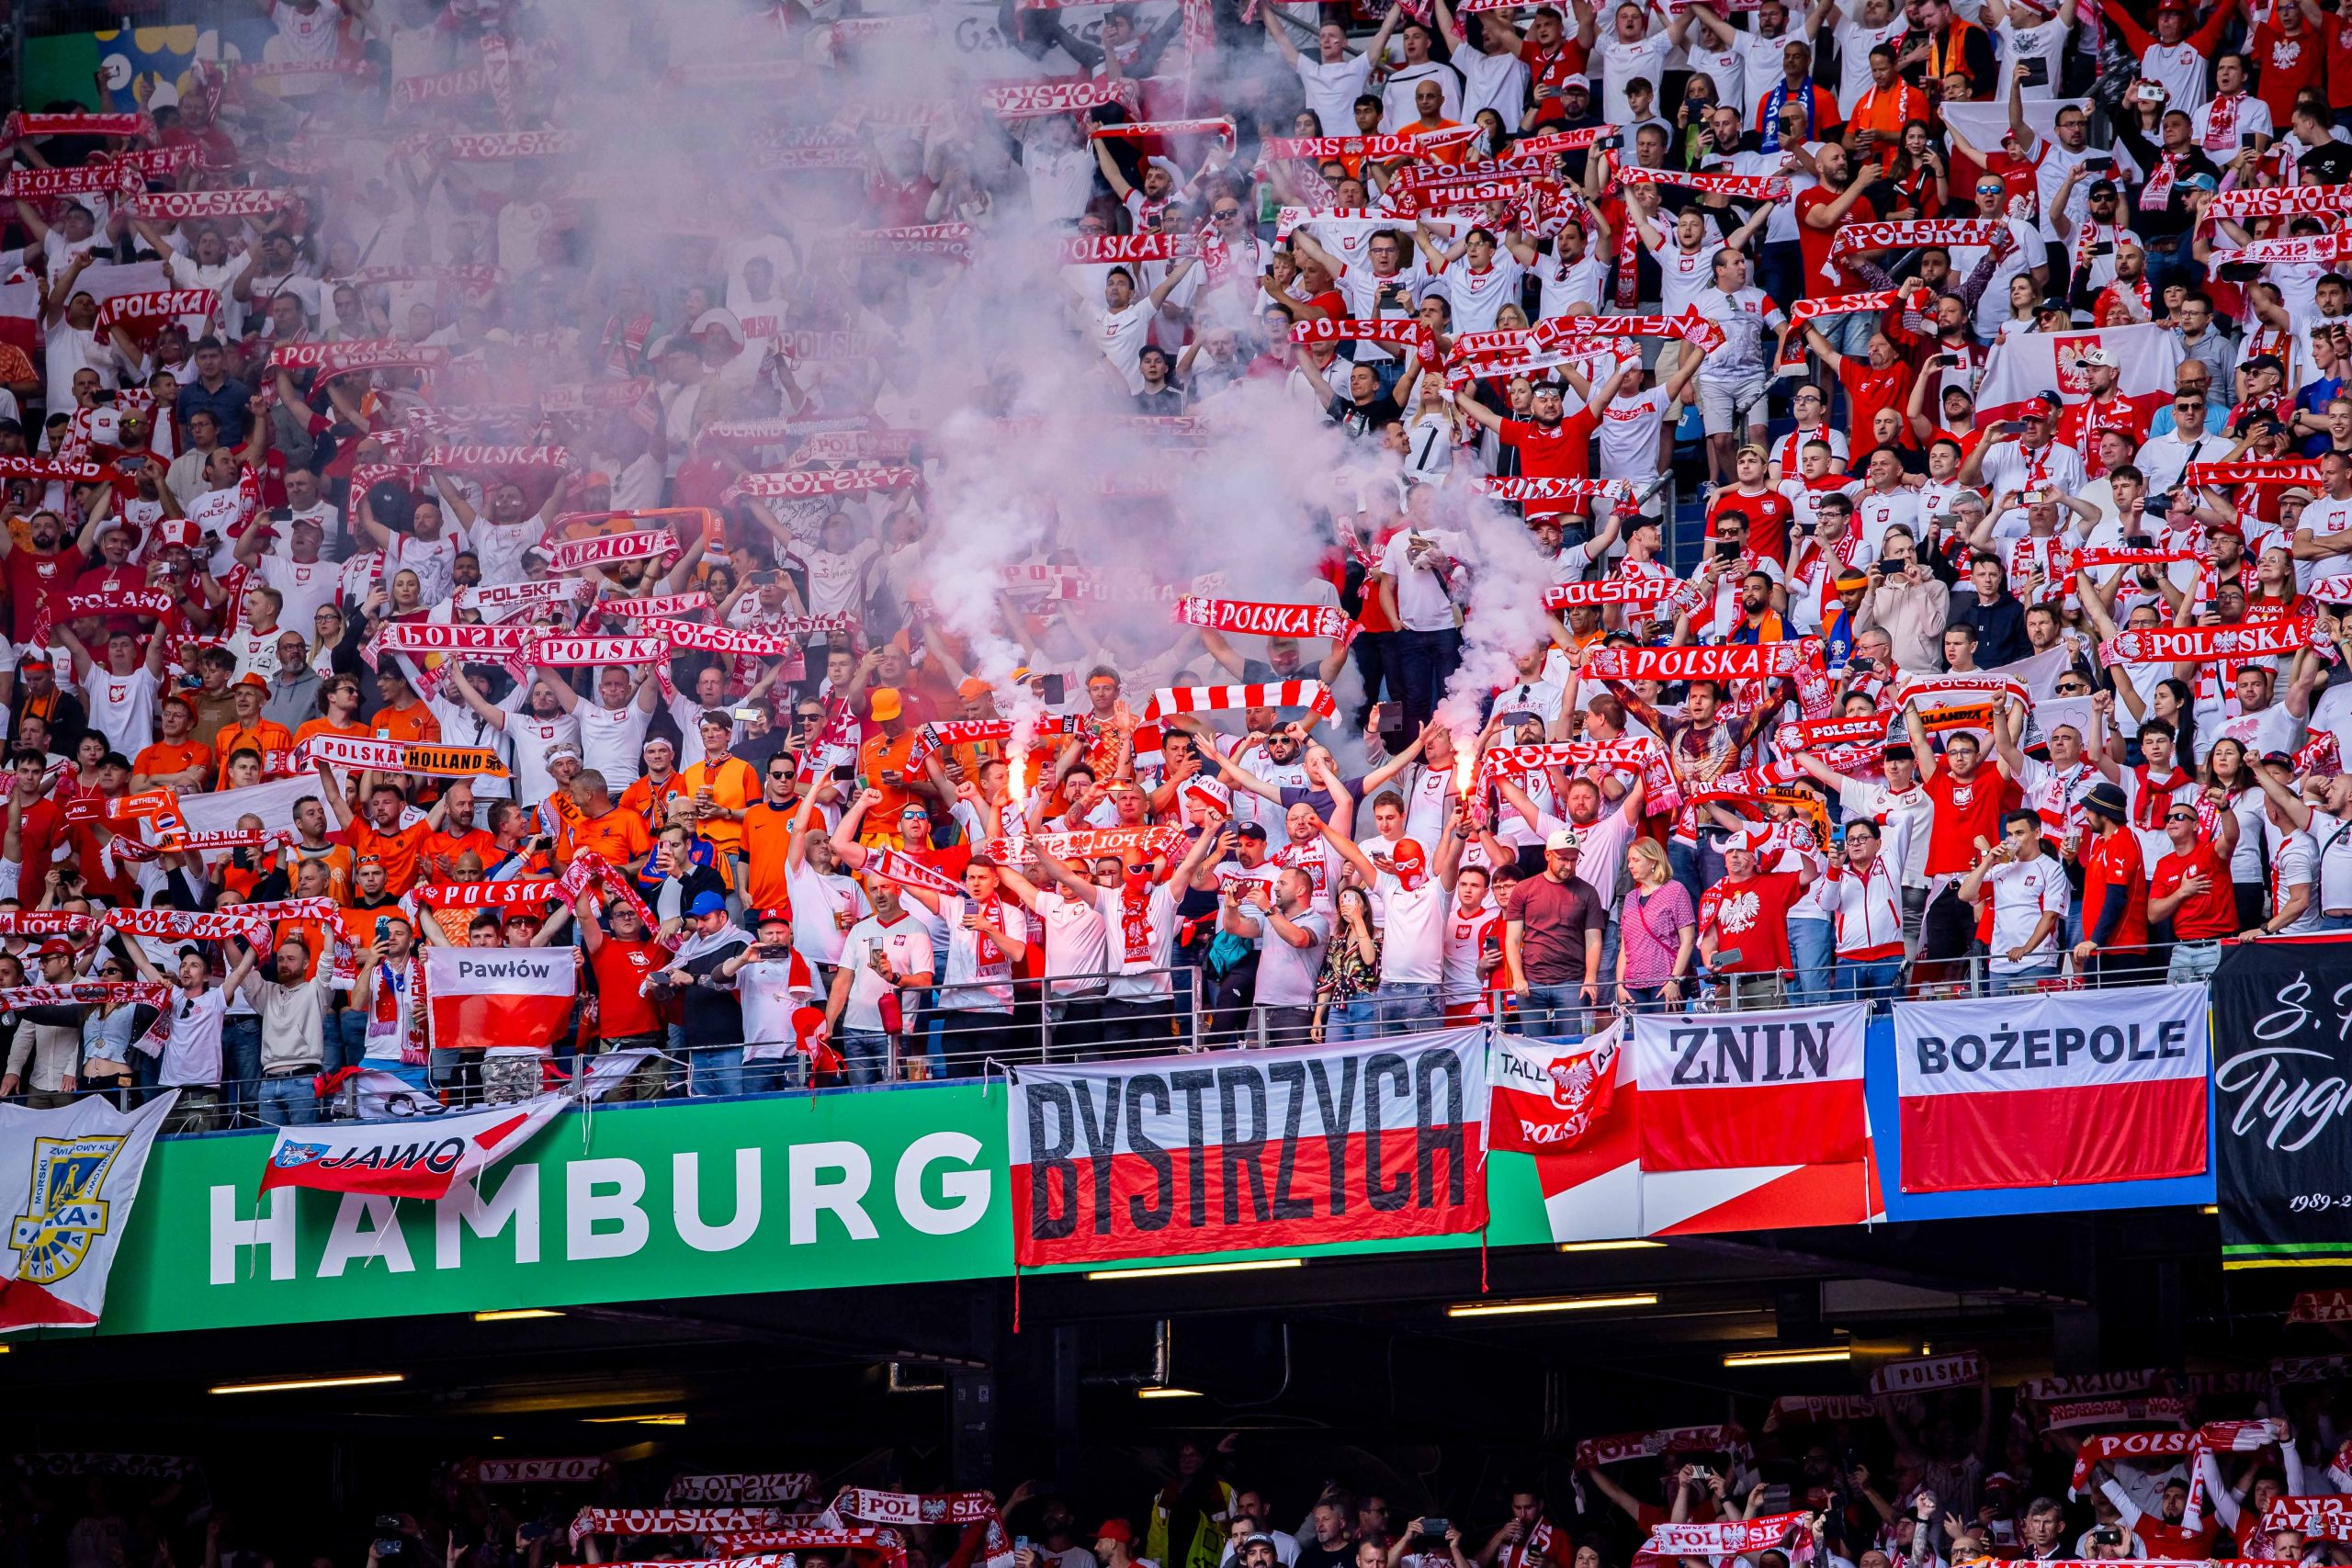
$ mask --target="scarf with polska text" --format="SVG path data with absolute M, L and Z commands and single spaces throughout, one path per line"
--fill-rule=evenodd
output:
M 159 222 L 235 217 L 268 217 L 293 204 L 297 198 L 291 190 L 241 188 L 175 191 L 151 191 L 136 197 L 125 204 L 125 209 L 133 216 Z
M 1174 859 L 1189 841 L 1183 828 L 1171 823 L 1154 826 L 1078 829 L 1028 835 L 1023 839 L 1001 838 L 988 840 L 985 851 L 992 859 L 1017 863 L 1027 858 L 1023 846 L 1039 847 L 1067 863 L 1132 853 L 1146 859 Z
M 1725 771 L 1706 781 L 1689 781 L 1701 785 L 1685 797 L 1699 802 L 1747 800 L 1803 781 L 1807 775 L 1793 763 L 1776 760 L 1748 768 Z
M 846 1486 L 834 1498 L 831 1509 L 841 1518 L 876 1524 L 983 1526 L 978 1556 L 981 1568 L 1013 1568 L 1014 1546 L 1005 1529 L 993 1495 L 984 1492 L 961 1492 L 928 1495 L 891 1493 Z M 992 945 L 983 932 L 982 947 Z
M 545 469 L 570 470 L 576 466 L 572 455 L 562 446 L 549 446 L 467 444 L 432 446 L 418 460 L 424 467 L 466 469 Z
M 529 626 L 433 622 L 387 621 L 379 624 L 358 651 L 372 670 L 382 652 L 487 652 L 506 655 L 521 650 L 534 634 Z
M 1882 313 L 1907 301 L 1905 291 L 1899 289 L 1888 289 L 1797 299 L 1788 310 L 1789 319 L 1793 325 L 1825 316 L 1868 312 Z
M 1111 265 L 1174 261 L 1181 254 L 1192 254 L 1199 248 L 1191 237 L 1170 233 L 1121 234 L 1076 234 L 1063 237 L 1058 243 L 1057 260 L 1063 265 Z
M 551 573 L 570 573 L 594 567 L 666 558 L 681 553 L 684 548 L 674 534 L 665 528 L 594 536 L 542 546 Z
M 598 600 L 590 606 L 592 613 L 630 620 L 668 618 L 706 611 L 711 607 L 707 592 L 695 591 L 683 593 L 649 597 Z
M 2007 219 L 1935 219 L 1840 224 L 1833 237 L 1828 259 L 1834 264 L 1847 255 L 1871 251 L 1917 248 L 1921 246 L 1961 247 L 1993 246 L 2010 231 Z
M 2169 1420 L 2178 1423 L 2185 1419 L 2187 1402 L 2168 1395 L 2122 1398 L 2104 1398 L 2052 1404 L 2043 1410 L 2043 1429 L 2053 1431 L 2127 1421 Z M 2165 788 L 2176 788 L 2188 781 L 2188 775 L 2176 769 L 2176 776 Z M 2161 829 L 2160 817 L 2158 822 L 2135 824 L 2144 828 Z
M 1575 1450 L 1574 1465 L 1577 1470 L 1588 1470 L 1628 1460 L 1679 1453 L 1738 1453 L 1747 1444 L 1746 1431 L 1736 1424 L 1665 1428 L 1646 1433 L 1631 1433 L 1580 1440 Z
M 1139 91 L 1134 79 L 1084 77 L 1003 85 L 982 90 L 978 96 L 982 106 L 1003 118 L 1040 118 L 1059 114 L 1076 114 L 1114 103 L 1132 111 Z
M 1325 318 L 1297 321 L 1291 328 L 1290 340 L 1296 344 L 1351 342 L 1368 342 L 1402 344 L 1421 353 L 1433 351 L 1430 330 L 1416 317 Z
M 2241 246 L 2211 253 L 2212 265 L 2287 264 L 2291 265 L 2331 264 L 2352 253 L 2352 233 L 2341 231 L 2317 235 L 2287 235 L 2256 240 Z
M 820 1479 L 812 1472 L 718 1472 L 677 1475 L 671 1482 L 662 1499 L 667 1503 L 693 1503 L 776 1504 L 815 1498 Z
M 1883 713 L 1874 713 L 1857 716 L 1804 720 L 1783 723 L 1773 732 L 1774 748 L 1784 753 L 1883 743 L 1887 726 Z
M 0 911 L 0 936 L 65 936 L 78 940 L 95 934 L 99 928 L 98 916 L 59 910 L 20 910 Z
M 557 899 L 560 891 L 557 883 L 552 879 L 512 880 L 453 884 L 419 884 L 408 896 L 425 908 L 437 910 L 501 908 L 537 908 Z
M 1213 118 L 1149 121 L 1133 121 L 1092 126 L 1088 132 L 1091 141 L 1133 140 L 1150 137 L 1166 138 L 1214 135 L 1228 152 L 1235 147 L 1235 124 L 1230 117 Z
M 69 111 L 34 112 L 12 111 L 0 124 L 0 148 L 33 138 L 63 135 L 77 135 L 148 140 L 155 138 L 158 130 L 150 115 L 143 111 L 123 112 Z
M 268 361 L 269 368 L 312 369 L 326 377 L 391 367 L 437 370 L 448 363 L 447 348 L 409 343 L 403 340 L 356 340 L 341 342 L 279 343 L 272 348 Z M 375 436 L 380 443 L 387 438 L 383 432 Z
M 849 254 L 862 255 L 937 255 L 966 264 L 972 262 L 973 225 L 958 221 L 855 231 L 847 237 L 845 247 Z
M 100 304 L 95 325 L 100 332 L 119 324 L 138 336 L 159 329 L 162 323 L 181 316 L 213 317 L 220 300 L 215 289 L 195 289 L 139 292 L 111 296 Z
M 1750 1519 L 1707 1524 L 1661 1523 L 1654 1528 L 1643 1551 L 1668 1560 L 1684 1556 L 1719 1559 L 1781 1548 L 1792 1530 L 1799 1528 L 1809 1516 L 1802 1512 L 1790 1512 Z
M 903 489 L 922 484 L 922 470 L 907 465 L 875 468 L 741 474 L 728 486 L 728 495 L 769 500 L 858 493 Z
M 580 1510 L 569 1527 L 569 1541 L 575 1551 L 589 1536 L 608 1535 L 626 1538 L 662 1535 L 702 1535 L 773 1527 L 779 1517 L 777 1510 L 763 1507 L 730 1506 L 680 1508 L 586 1507 Z
M 1267 138 L 1261 142 L 1260 157 L 1269 161 L 1363 158 L 1383 163 L 1416 157 L 1422 153 L 1471 141 L 1479 133 L 1476 125 L 1464 125 L 1433 130 L 1367 136 L 1340 136 Z
M 1268 604 L 1215 599 L 1189 594 L 1177 602 L 1175 618 L 1179 624 L 1229 633 L 1295 638 L 1320 638 L 1347 641 L 1361 628 L 1342 609 L 1332 606 L 1295 604 Z
M 2196 488 L 2245 485 L 2259 487 L 2318 486 L 2323 482 L 2320 464 L 2314 460 L 2290 459 L 2270 459 L 2247 461 L 2188 463 L 2183 471 L 2182 483 Z
M 2099 645 L 2098 653 L 2102 664 L 2155 662 L 2241 660 L 2296 653 L 2312 645 L 2315 622 L 2291 619 L 2251 624 L 2126 629 Z
M 777 617 L 769 629 L 750 630 L 704 625 L 663 617 L 648 618 L 640 626 L 641 636 L 663 637 L 673 647 L 756 658 L 786 656 L 802 652 L 804 639 L 810 635 L 854 629 L 858 617 L 846 613 L 830 615 Z
M 96 483 L 107 478 L 107 468 L 98 463 L 28 456 L 0 457 L 0 479 L 17 478 L 73 483 Z
M 171 941 L 217 942 L 233 936 L 254 946 L 254 933 L 268 934 L 269 923 L 266 917 L 255 917 L 242 911 L 189 911 L 167 908 L 111 908 L 100 919 L 106 929 Z
M 530 639 L 522 650 L 526 663 L 538 668 L 568 668 L 611 664 L 643 665 L 668 659 L 668 639 L 655 636 L 616 637 L 586 637 L 542 634 Z
M 1643 737 L 1610 742 L 1551 742 L 1527 746 L 1491 748 L 1481 756 L 1475 789 L 1481 790 L 1495 777 L 1521 777 L 1556 766 L 1577 771 L 1606 769 L 1639 772 L 1645 783 L 1645 815 L 1679 813 L 1684 799 L 1664 748 L 1654 738 Z
M 2306 185 L 2277 187 L 2236 187 L 2221 191 L 2213 196 L 2205 208 L 2205 217 L 2236 219 L 2326 215 L 2352 211 L 2352 185 Z
M 1705 173 L 1691 173 L 1617 164 L 1612 160 L 1610 175 L 1611 186 L 1641 184 L 1685 188 L 1702 193 L 1723 195 L 1740 199 L 1773 203 L 1787 199 L 1790 181 L 1783 175 L 1747 175 Z
M 48 1006 L 137 1004 L 153 1007 L 168 1014 L 178 991 L 175 986 L 153 982 L 81 981 L 59 985 L 41 984 L 0 988 L 0 1010 L 14 1011 L 31 1007 Z
M 1141 716 L 1149 721 L 1172 713 L 1238 711 L 1251 707 L 1285 708 L 1304 707 L 1321 718 L 1329 718 L 1336 711 L 1337 698 L 1322 682 L 1315 680 L 1209 686 L 1187 686 L 1157 689 Z
M 0 197 L 34 201 L 56 196 L 105 192 L 136 194 L 144 185 L 137 170 L 126 170 L 110 160 L 102 159 L 93 163 L 60 167 L 11 169 L 0 185 Z
M 1665 681 L 1770 679 L 1793 675 L 1802 665 L 1821 662 L 1824 645 L 1816 636 L 1776 642 L 1754 644 L 1690 645 L 1658 648 L 1596 648 L 1589 653 L 1583 671 L 1591 678 L 1630 681 Z

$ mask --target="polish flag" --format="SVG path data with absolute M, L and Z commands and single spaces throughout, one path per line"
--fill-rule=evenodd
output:
M 1894 1021 L 1904 1145 L 1900 1182 L 1905 1191 L 1928 1192 L 2148 1179 L 2200 1174 L 2206 1169 L 2210 1051 L 2206 987 L 2180 985 L 1898 1005 Z
M 573 1001 L 580 992 L 579 949 L 571 947 L 471 949 L 435 946 L 426 950 L 424 976 L 432 1045 L 445 1050 L 525 1046 L 546 1050 L 569 1023 Z
M 433 1199 L 444 1197 L 458 1180 L 470 1178 L 526 1143 L 573 1098 L 568 1093 L 543 1094 L 519 1103 L 427 1118 L 402 1118 L 388 1122 L 303 1125 L 280 1128 L 263 1174 L 260 1188 L 299 1187 L 376 1195 Z

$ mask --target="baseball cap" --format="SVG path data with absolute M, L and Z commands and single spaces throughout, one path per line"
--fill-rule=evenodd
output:
M 1590 85 L 1588 75 L 1581 73 L 1571 73 L 1562 79 L 1558 90 L 1563 93 L 1572 89 L 1581 89 L 1589 92 Z
M 763 927 L 773 924 L 782 925 L 788 928 L 792 923 L 792 917 L 787 909 L 778 907 L 762 910 L 757 914 L 756 924 Z
M 959 684 L 957 691 L 959 697 L 969 699 L 988 694 L 991 689 L 989 682 L 978 676 L 968 677 Z
M 56 954 L 72 955 L 75 951 L 74 944 L 64 938 L 53 936 L 43 941 L 38 951 L 40 957 Z
M 2036 396 L 2025 400 L 2019 409 L 2020 417 L 2030 417 L 2044 419 L 2054 419 L 2058 413 L 2058 407 L 2047 397 Z
M 689 917 L 698 919 L 711 914 L 726 912 L 726 903 L 724 897 L 717 892 L 705 891 L 695 897 L 688 911 Z
M 2113 367 L 2120 367 L 2120 359 L 2112 351 L 2101 346 L 2095 346 L 2080 355 L 2080 361 L 2083 365 Z
M 1576 852 L 1580 847 L 1580 837 L 1572 828 L 1563 827 L 1554 830 L 1547 836 L 1544 848 L 1548 852 Z
M 2037 313 L 2060 313 L 2071 316 L 2073 307 L 2062 297 L 2045 297 L 2036 308 Z
M 266 678 L 257 672 L 249 671 L 233 684 L 239 687 L 251 686 L 266 692 L 268 683 Z
M 1095 1540 L 1111 1540 L 1132 1545 L 1134 1536 L 1132 1525 L 1125 1518 L 1112 1518 L 1104 1521 L 1095 1533 Z
M 899 717 L 903 710 L 901 694 L 896 688 L 875 688 L 870 698 L 870 715 L 876 721 L 885 721 Z

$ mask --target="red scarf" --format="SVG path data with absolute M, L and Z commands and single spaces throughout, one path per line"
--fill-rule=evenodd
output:
M 1121 927 L 1125 962 L 1128 964 L 1147 964 L 1153 955 L 1153 936 L 1150 911 L 1154 884 L 1148 872 L 1130 871 L 1124 879 L 1121 889 Z
M 2191 781 L 2190 776 L 2175 763 L 2166 778 L 2152 780 L 2144 761 L 2132 769 L 2139 784 L 2133 806 L 2134 827 L 2159 831 L 2164 827 L 2165 814 L 2173 802 L 2173 792 Z
M 2171 190 L 2187 167 L 2188 156 L 2187 152 L 2167 152 L 2160 153 L 2160 163 L 2151 173 L 2140 194 L 2139 206 L 2143 211 L 2161 211 L 2168 205 Z
M 421 959 L 413 953 L 401 972 L 396 973 L 390 962 L 380 963 L 372 1000 L 372 1018 L 377 1024 L 390 1025 L 398 1023 L 400 998 L 405 993 L 412 1002 L 400 1060 L 403 1066 L 416 1066 L 425 1065 L 429 1055 L 426 1038 L 427 1009 L 424 993 L 424 977 Z

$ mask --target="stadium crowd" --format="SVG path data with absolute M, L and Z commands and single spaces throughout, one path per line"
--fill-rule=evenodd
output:
M 651 1048 L 693 1065 L 636 1073 L 621 1093 L 713 1092 L 974 1070 L 989 1055 L 1355 1038 L 1466 1018 L 1573 1036 L 1616 1007 L 1764 1006 L 1925 989 L 2200 979 L 2236 938 L 2352 928 L 2352 791 L 2337 763 L 2352 634 L 2352 288 L 2337 267 L 2352 191 L 2352 26 L 2324 6 L 1942 0 L 1592 6 L 1004 6 L 995 24 L 1025 75 L 910 95 L 935 37 L 922 19 L 784 3 L 663 9 L 421 0 L 261 0 L 275 34 L 262 60 L 135 85 L 140 109 L 12 118 L 5 285 L 33 303 L 0 359 L 9 788 L 0 871 L 0 1091 L 39 1104 L 178 1088 L 177 1129 L 319 1117 L 355 1068 L 469 1099 L 531 1093 L 545 1053 L 436 1050 L 424 1031 L 423 947 L 579 943 L 588 980 L 562 1055 Z M 1111 454 L 1000 541 L 976 507 L 975 424 L 1009 448 L 1055 425 Z M 1252 558 L 1184 487 L 1276 431 L 1310 479 L 1251 500 Z M 589 124 L 650 102 L 711 141 L 616 164 Z M 1018 344 L 951 353 L 1009 276 Z M 1687 407 L 1704 434 L 1698 502 L 1666 485 Z
M 1928 1396 L 1794 1395 L 1774 1401 L 1755 1435 L 1716 1415 L 1718 1423 L 1588 1439 L 1516 1480 L 1482 1482 L 1476 1498 L 1432 1474 L 1390 1486 L 1347 1472 L 1295 1495 L 1264 1478 L 1306 1456 L 1255 1451 L 1264 1440 L 1184 1438 L 1136 1456 L 1155 1489 L 1024 1482 L 1006 1492 L 904 1494 L 875 1488 L 920 1482 L 888 1452 L 862 1461 L 854 1484 L 814 1494 L 820 1477 L 787 1472 L 700 1474 L 664 1451 L 610 1466 L 593 1459 L 448 1461 L 427 1482 L 379 1472 L 368 1484 L 377 1516 L 366 1559 L 377 1568 L 722 1559 L 743 1551 L 790 1552 L 802 1568 L 991 1563 L 1023 1568 L 1600 1568 L 1634 1560 L 1701 1568 L 1781 1568 L 1811 1560 L 1835 1568 L 2056 1561 L 2341 1562 L 2344 1491 L 2352 1481 L 2332 1417 L 2343 1373 L 2305 1361 L 2289 1382 L 2265 1372 L 2035 1378 L 2016 1391 L 1961 1387 Z M 0 1515 L 20 1560 L 92 1568 L 130 1561 L 230 1565 L 356 1561 L 365 1540 L 294 1540 L 284 1507 L 251 1507 L 207 1484 L 201 1465 L 159 1455 L 25 1455 L 14 1470 Z M 2128 1386 L 2181 1416 L 2136 1426 L 2119 1403 L 2087 1424 L 2065 1392 Z M 876 1528 L 861 1522 L 891 1506 L 952 1521 Z

